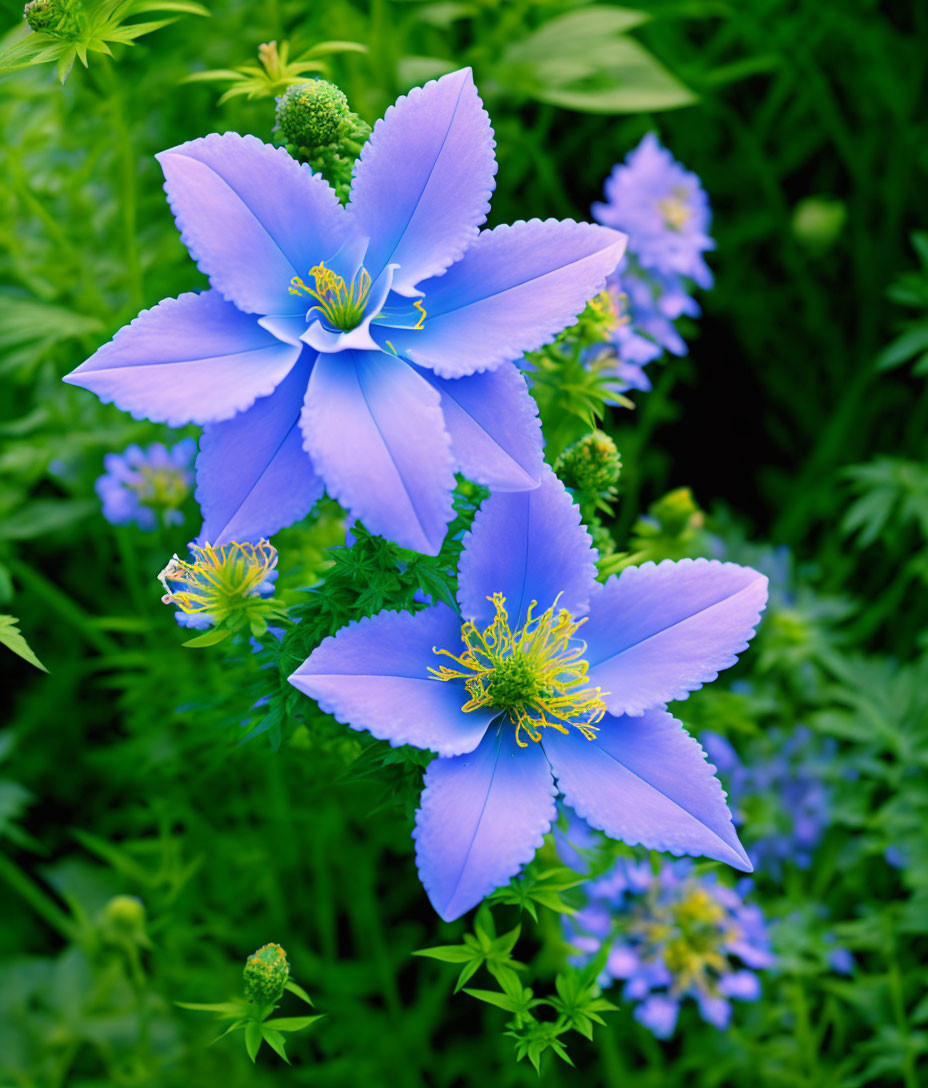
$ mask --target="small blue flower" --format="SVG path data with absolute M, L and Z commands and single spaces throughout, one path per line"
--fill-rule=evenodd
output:
M 622 164 L 616 166 L 604 185 L 606 202 L 594 203 L 593 214 L 599 222 L 620 230 L 628 236 L 628 252 L 633 255 L 640 267 L 660 277 L 685 277 L 703 288 L 711 288 L 713 279 L 702 255 L 716 246 L 709 234 L 711 214 L 708 198 L 697 175 L 683 168 L 661 144 L 653 133 L 648 133 Z
M 181 508 L 194 484 L 193 464 L 196 453 L 196 441 L 187 437 L 168 449 L 161 443 L 154 443 L 144 448 L 132 443 L 122 454 L 110 453 L 104 456 L 105 473 L 96 480 L 95 487 L 102 504 L 103 516 L 113 525 L 135 524 L 144 531 L 155 531 L 160 521 L 167 525 L 183 524 L 184 517 Z
M 564 918 L 564 936 L 576 953 L 574 961 L 584 966 L 607 944 L 609 954 L 599 983 L 604 986 L 621 980 L 624 1000 L 635 1003 L 634 1017 L 660 1039 L 670 1038 L 675 1029 L 681 1003 L 688 998 L 695 1000 L 702 1018 L 722 1031 L 730 1024 L 732 1000 L 755 1001 L 760 997 L 760 981 L 755 972 L 774 963 L 764 917 L 757 906 L 743 902 L 751 881 L 741 881 L 737 891 L 720 882 L 715 874 L 696 875 L 689 860 L 664 862 L 656 876 L 649 863 L 622 858 L 607 874 L 586 884 L 587 902 L 575 916 Z
M 549 468 L 537 490 L 493 494 L 480 508 L 464 541 L 458 572 L 458 612 L 441 603 L 413 613 L 386 611 L 351 624 L 321 643 L 289 680 L 340 721 L 397 745 L 408 744 L 439 753 L 429 765 L 414 834 L 419 875 L 437 912 L 448 921 L 460 916 L 528 863 L 553 821 L 557 793 L 593 826 L 618 839 L 674 853 L 704 854 L 745 870 L 751 867 L 733 829 L 722 791 L 699 745 L 665 709 L 733 664 L 752 636 L 766 600 L 766 578 L 749 568 L 700 559 L 633 566 L 601 585 L 596 580 L 595 553 L 576 504 Z
M 185 245 L 210 283 L 210 290 L 167 299 L 139 316 L 65 379 L 134 414 L 175 425 L 194 423 L 205 426 L 197 467 L 197 496 L 204 514 L 204 536 L 217 545 L 267 536 L 304 517 L 325 489 L 370 530 L 418 551 L 437 555 L 450 520 L 456 471 L 491 489 L 514 491 L 536 488 L 542 469 L 542 441 L 536 406 L 515 363 L 571 325 L 623 255 L 625 236 L 597 224 L 537 219 L 483 230 L 497 173 L 492 129 L 468 69 L 461 69 L 402 96 L 376 125 L 357 162 L 347 209 L 327 182 L 281 149 L 232 132 L 191 141 L 158 154 L 169 202 Z

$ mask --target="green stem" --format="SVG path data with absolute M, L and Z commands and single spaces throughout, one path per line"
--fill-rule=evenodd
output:
M 44 892 L 9 859 L 0 853 L 0 878 L 25 900 L 42 919 L 68 941 L 77 940 L 77 929 L 72 919 Z
M 17 559 L 11 559 L 8 563 L 12 574 L 24 587 L 46 602 L 58 616 L 81 631 L 89 644 L 102 654 L 115 654 L 120 652 L 121 647 L 98 629 L 82 608 L 46 577 Z

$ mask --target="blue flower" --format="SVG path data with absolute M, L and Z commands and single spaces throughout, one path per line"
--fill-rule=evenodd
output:
M 775 754 L 743 763 L 731 743 L 721 735 L 708 731 L 700 735 L 700 741 L 719 772 L 726 787 L 736 823 L 750 825 L 752 838 L 749 844 L 749 855 L 756 867 L 776 876 L 788 862 L 804 869 L 811 865 L 814 852 L 828 825 L 830 817 L 830 793 L 824 780 L 825 766 L 833 755 L 834 745 L 818 744 L 808 727 L 799 726 L 790 735 L 779 729 L 765 733 L 765 746 Z
M 496 171 L 493 133 L 468 69 L 459 70 L 402 96 L 375 127 L 357 162 L 347 209 L 326 181 L 280 149 L 234 133 L 214 134 L 159 153 L 167 195 L 183 240 L 212 289 L 183 295 L 144 312 L 65 379 L 134 414 L 173 424 L 205 425 L 197 467 L 197 496 L 204 513 L 204 537 L 217 545 L 269 535 L 305 516 L 324 488 L 372 531 L 418 551 L 437 554 L 450 518 L 455 470 L 492 489 L 515 491 L 536 488 L 541 472 L 542 443 L 537 410 L 515 362 L 571 324 L 622 257 L 625 236 L 593 224 L 538 219 L 483 231 Z
M 465 540 L 458 570 L 458 612 L 441 603 L 413 613 L 386 611 L 351 624 L 320 644 L 289 680 L 337 719 L 393 744 L 430 749 L 440 756 L 429 765 L 414 834 L 420 878 L 437 912 L 448 921 L 462 915 L 529 861 L 554 819 L 556 792 L 592 825 L 615 838 L 673 852 L 703 854 L 749 870 L 718 783 L 699 745 L 665 709 L 733 664 L 752 636 L 766 599 L 766 578 L 749 568 L 702 559 L 630 567 L 603 585 L 596 582 L 595 553 L 576 504 L 548 468 L 536 491 L 494 494 L 482 505 Z
M 708 198 L 697 175 L 683 168 L 661 144 L 653 133 L 648 133 L 627 157 L 626 162 L 615 167 L 604 185 L 606 201 L 593 204 L 593 214 L 599 222 L 620 230 L 628 236 L 628 249 L 640 267 L 660 277 L 686 277 L 705 289 L 712 286 L 712 275 L 702 255 L 716 245 L 709 234 L 711 215 Z
M 608 955 L 599 983 L 604 986 L 623 981 L 623 999 L 636 1004 L 633 1016 L 660 1039 L 670 1038 L 675 1029 L 682 1000 L 694 999 L 704 1020 L 723 1030 L 731 1020 L 731 1000 L 754 1001 L 761 995 L 757 970 L 775 963 L 763 915 L 757 906 L 743 902 L 751 881 L 740 881 L 738 891 L 720 882 L 715 874 L 696 875 L 690 861 L 664 862 L 656 875 L 648 862 L 622 858 L 609 873 L 586 884 L 587 902 L 575 916 L 564 919 L 565 938 L 575 950 L 575 962 L 584 966 L 607 944 Z
M 193 486 L 193 463 L 196 452 L 196 442 L 190 438 L 182 440 L 168 450 L 162 443 L 155 443 L 143 448 L 133 443 L 120 454 L 110 453 L 104 456 L 105 473 L 96 480 L 95 487 L 102 504 L 103 515 L 111 524 L 120 525 L 134 524 L 146 531 L 155 531 L 160 520 L 167 525 L 183 524 L 184 517 L 181 508 Z

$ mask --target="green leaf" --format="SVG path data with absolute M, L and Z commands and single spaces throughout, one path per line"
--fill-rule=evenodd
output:
M 479 989 L 466 988 L 464 992 L 473 997 L 479 1000 L 497 1007 L 509 1012 L 514 1012 L 518 1006 L 518 1002 L 508 995 L 494 991 Z
M 299 985 L 289 978 L 285 985 L 285 989 L 299 997 L 303 1001 L 311 1006 L 315 1005 L 314 1004 L 308 993 Z
M 245 1041 L 246 1051 L 254 1064 L 256 1058 L 263 1040 L 262 1025 L 256 1021 L 252 1021 L 245 1027 Z
M 265 1027 L 271 1027 L 280 1032 L 289 1032 L 300 1031 L 323 1018 L 323 1014 L 300 1017 L 281 1017 L 269 1019 L 263 1022 Z
M 89 500 L 38 500 L 31 503 L 13 517 L 5 517 L 0 525 L 0 540 L 28 540 L 48 535 L 69 527 L 98 510 L 97 502 Z
M 678 108 L 696 102 L 696 96 L 667 70 L 640 44 L 623 33 L 647 21 L 650 16 L 625 9 L 594 6 L 553 19 L 522 40 L 509 46 L 502 58 L 500 78 L 518 93 L 564 108 L 591 113 L 629 113 Z
M 474 951 L 465 946 L 459 945 L 441 946 L 433 948 L 414 951 L 413 955 L 430 958 L 449 963 L 466 963 L 474 957 Z
M 203 634 L 186 641 L 182 645 L 188 648 L 200 648 L 213 645 L 225 640 L 231 635 L 231 631 L 226 628 L 213 628 Z
M 284 1038 L 279 1032 L 268 1027 L 269 1022 L 265 1022 L 262 1028 L 262 1037 L 275 1052 L 289 1065 L 290 1061 L 285 1052 L 285 1042 Z
M 197 1011 L 214 1012 L 224 1017 L 228 1016 L 241 1017 L 246 1004 L 243 1000 L 220 1003 L 199 1003 L 177 1002 L 173 1003 L 178 1007 L 190 1010 Z
M 0 618 L 0 643 L 40 670 L 47 673 L 48 671 L 32 650 L 18 628 L 18 619 L 12 615 L 2 614 Z

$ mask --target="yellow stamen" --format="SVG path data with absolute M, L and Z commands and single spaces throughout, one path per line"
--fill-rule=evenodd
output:
M 418 309 L 421 315 L 416 325 L 412 327 L 412 331 L 418 331 L 423 328 L 427 313 L 421 300 L 417 299 L 413 304 L 415 309 Z
M 682 231 L 691 218 L 693 213 L 688 203 L 688 192 L 683 186 L 676 186 L 667 197 L 656 200 L 656 205 L 667 227 L 676 231 Z
M 256 596 L 260 587 L 277 566 L 277 550 L 265 539 L 256 544 L 235 542 L 217 549 L 210 544 L 192 545 L 190 549 L 195 558 L 195 562 L 188 562 L 175 555 L 158 577 L 165 591 L 162 602 L 174 605 L 187 614 L 206 613 L 224 615 L 244 606 L 248 599 Z
M 516 728 L 515 739 L 519 746 L 528 747 L 521 734 L 538 743 L 545 727 L 566 734 L 573 725 L 589 740 L 596 736 L 596 726 L 606 712 L 602 689 L 589 686 L 586 645 L 574 636 L 585 620 L 575 621 L 567 610 L 554 605 L 535 617 L 536 600 L 531 602 L 522 629 L 511 630 L 503 593 L 497 593 L 488 598 L 496 609 L 493 621 L 481 631 L 471 620 L 463 623 L 460 634 L 466 650 L 458 656 L 445 649 L 434 648 L 434 653 L 451 658 L 458 667 L 443 666 L 428 671 L 439 681 L 462 680 L 470 698 L 461 708 L 466 712 L 493 706 L 507 711 Z
M 321 262 L 309 271 L 313 281 L 312 287 L 299 276 L 291 277 L 289 293 L 299 295 L 304 293 L 316 300 L 316 307 L 321 312 L 332 327 L 344 331 L 350 331 L 361 323 L 372 283 L 370 274 L 362 267 L 348 286 L 343 278 Z

